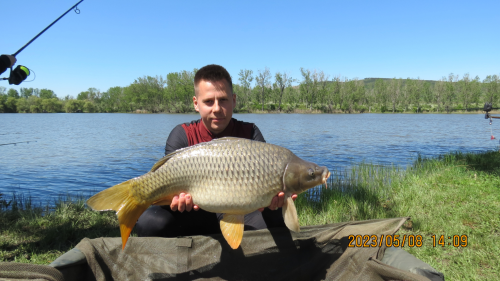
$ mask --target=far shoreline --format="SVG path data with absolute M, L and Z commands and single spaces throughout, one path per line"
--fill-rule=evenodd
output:
M 438 115 L 447 114 L 484 114 L 484 111 L 479 111 L 471 112 L 473 111 L 447 112 L 418 112 L 420 113 L 412 112 L 349 112 L 324 112 L 315 110 L 311 111 L 300 110 L 296 112 L 288 112 L 268 111 L 264 112 L 260 111 L 250 112 L 235 112 L 232 114 L 307 114 L 349 114 L 394 114 L 392 115 L 401 114 L 413 114 L 417 115 L 422 114 L 440 114 Z M 3 114 L 58 114 L 62 113 L 75 114 L 136 114 L 165 114 L 188 115 L 198 115 L 198 112 L 185 112 L 181 113 L 173 112 L 150 112 L 146 110 L 136 110 L 138 111 L 124 112 L 68 112 L 57 112 L 35 113 L 24 112 L 8 113 L 0 113 Z M 500 114 L 500 111 L 490 111 L 489 113 L 494 115 L 496 114 Z

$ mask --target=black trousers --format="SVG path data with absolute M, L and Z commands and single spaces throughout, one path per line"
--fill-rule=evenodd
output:
M 172 211 L 169 206 L 152 206 L 144 212 L 136 223 L 135 230 L 139 237 L 175 237 L 182 236 L 205 235 L 221 233 L 219 222 L 222 218 L 223 214 L 217 213 L 212 213 L 202 210 L 187 212 Z M 272 211 L 266 208 L 262 213 L 258 210 L 249 214 L 245 215 L 244 230 L 255 230 L 267 228 L 282 227 L 286 227 L 283 220 L 281 208 L 275 211 Z

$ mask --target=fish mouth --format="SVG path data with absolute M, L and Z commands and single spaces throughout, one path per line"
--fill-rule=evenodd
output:
M 325 185 L 326 190 L 328 188 L 327 185 L 327 180 L 330 176 L 330 173 L 327 169 L 325 174 L 324 172 L 323 175 L 322 184 L 326 184 Z

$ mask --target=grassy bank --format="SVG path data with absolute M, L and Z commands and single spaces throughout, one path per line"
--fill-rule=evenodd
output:
M 0 198 L 0 206 L 4 206 L 0 213 L 0 261 L 12 261 L 25 263 L 48 264 L 64 253 L 71 249 L 85 237 L 92 238 L 109 236 L 116 237 L 120 235 L 116 215 L 112 212 L 95 212 L 86 207 L 85 200 L 67 198 L 58 200 L 54 208 L 34 206 L 29 199 L 21 196 L 8 200 Z M 4 208 L 10 203 L 8 210 Z
M 497 254 L 500 250 L 500 153 L 494 151 L 480 154 L 466 154 L 458 153 L 445 155 L 437 159 L 418 159 L 412 167 L 404 171 L 388 167 L 380 167 L 373 165 L 361 165 L 356 167 L 349 173 L 344 172 L 343 177 L 347 180 L 341 181 L 340 177 L 332 178 L 332 188 L 322 192 L 318 196 L 312 195 L 299 197 L 297 204 L 301 225 L 312 225 L 353 220 L 410 216 L 412 220 L 405 224 L 398 234 L 415 235 L 422 235 L 423 239 L 422 247 L 404 247 L 407 251 L 444 273 L 447 280 L 496 280 L 500 271 L 500 258 Z M 447 244 L 453 240 L 446 237 L 455 235 L 467 235 L 467 247 L 456 247 Z M 445 247 L 438 244 L 439 239 L 434 247 L 432 235 L 445 236 Z
M 500 153 L 492 151 L 479 154 L 453 153 L 434 159 L 419 159 L 405 170 L 369 164 L 361 164 L 348 171 L 333 171 L 327 190 L 299 196 L 296 203 L 301 225 L 312 225 L 346 221 L 407 216 L 411 217 L 398 234 L 423 235 L 423 247 L 404 247 L 407 251 L 444 273 L 448 280 L 495 280 L 500 272 L 500 259 L 496 253 L 500 252 Z M 112 212 L 99 213 L 88 210 L 82 200 L 70 203 L 60 200 L 55 209 L 48 212 L 42 208 L 33 207 L 27 199 L 16 198 L 8 208 L 0 211 L 0 261 L 13 261 L 29 263 L 47 264 L 76 245 L 83 237 L 120 236 L 115 216 Z M 433 246 L 432 235 L 440 236 L 467 235 L 467 247 L 455 247 L 446 244 Z

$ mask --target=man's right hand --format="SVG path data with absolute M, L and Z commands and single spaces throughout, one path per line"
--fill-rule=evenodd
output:
M 198 206 L 193 204 L 193 201 L 191 195 L 187 193 L 180 193 L 179 195 L 174 196 L 170 205 L 171 210 L 173 211 L 177 211 L 177 210 L 182 213 L 185 210 L 189 212 L 193 209 L 196 211 L 200 210 Z
M 15 64 L 17 60 L 14 56 L 10 55 L 1 55 L 0 58 L 0 74 L 2 74 L 6 70 L 11 67 Z

